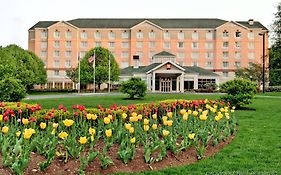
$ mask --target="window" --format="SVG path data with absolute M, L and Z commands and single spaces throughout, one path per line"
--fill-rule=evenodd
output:
M 121 46 L 123 47 L 121 48 L 129 48 L 129 42 L 122 42 Z
M 47 38 L 47 31 L 42 31 L 41 34 L 41 38 L 43 38 L 43 39 Z
M 198 79 L 198 88 L 203 88 L 204 89 L 209 88 L 205 85 L 211 83 L 215 84 L 216 82 L 216 80 L 214 79 L 200 79 L 202 78 Z
M 248 55 L 249 60 L 250 59 L 254 59 L 255 57 L 255 53 L 253 52 L 249 52 Z
M 65 47 L 70 48 L 72 44 L 72 42 L 70 41 L 66 41 L 66 43 Z
M 59 67 L 60 65 L 60 61 L 58 60 L 54 60 L 53 66 L 55 67 Z
M 211 61 L 207 61 L 209 62 L 206 62 L 206 67 L 209 68 L 213 68 L 213 63 Z
M 254 39 L 254 32 L 250 31 L 248 34 L 248 38 L 250 39 Z
M 165 33 L 164 31 L 164 39 L 170 39 L 170 34 L 167 30 Z
M 241 42 L 235 42 L 235 47 L 238 49 L 242 48 L 241 47 Z
M 54 70 L 54 74 L 55 76 L 59 76 L 59 70 Z
M 199 35 L 197 31 L 194 31 L 192 34 L 192 39 L 194 40 L 198 40 L 199 39 Z
M 178 48 L 184 48 L 184 42 L 178 42 Z
M 235 37 L 238 38 L 240 38 L 242 35 L 240 31 L 236 31 L 235 33 Z
M 228 72 L 221 72 L 223 73 L 223 77 L 228 77 Z
M 228 51 L 224 51 L 223 54 L 223 58 L 225 59 L 229 58 L 229 52 Z
M 129 58 L 129 54 L 128 51 L 122 51 L 121 56 L 123 58 Z
M 101 39 L 101 34 L 98 30 L 97 33 L 96 31 L 94 35 L 95 39 Z
M 156 47 L 156 43 L 154 42 L 149 42 L 149 48 L 155 48 Z
M 66 58 L 67 57 L 71 57 L 72 51 L 71 50 L 67 50 L 65 53 Z
M 143 57 L 143 52 L 142 51 L 138 51 L 137 53 L 136 51 L 136 55 L 140 56 L 138 57 L 141 58 Z
M 208 59 L 212 59 L 214 57 L 214 53 L 212 52 L 206 52 L 206 58 Z
M 68 31 L 65 33 L 65 37 L 68 39 L 69 39 L 73 36 L 72 35 L 71 31 Z
M 223 31 L 223 35 L 222 33 L 223 38 L 225 38 L 229 37 L 229 32 L 227 31 Z
M 81 41 L 80 43 L 80 47 L 83 48 L 89 47 L 88 46 L 88 42 L 86 41 Z
M 223 61 L 223 68 L 228 68 L 229 66 L 229 62 L 225 61 Z
M 150 61 L 152 57 L 156 54 L 155 51 L 150 51 L 148 56 L 150 59 Z
M 45 51 L 41 51 L 40 53 L 40 57 L 44 58 L 47 57 L 47 52 Z
M 164 46 L 162 46 L 166 49 L 169 49 L 170 47 L 170 43 L 168 42 L 164 42 Z
M 206 39 L 208 40 L 212 40 L 213 39 L 213 35 L 214 35 L 212 31 L 208 31 L 206 34 Z
M 143 46 L 143 42 L 136 42 L 136 47 L 138 48 L 142 48 Z
M 194 49 L 198 49 L 199 47 L 199 43 L 197 42 L 192 42 L 192 48 Z
M 59 57 L 60 55 L 60 51 L 56 50 L 54 52 L 54 57 Z
M 58 41 L 54 41 L 54 46 L 55 48 L 59 48 L 60 46 L 60 42 Z
M 248 45 L 249 50 L 250 49 L 254 49 L 255 48 L 255 44 L 253 42 L 249 42 Z
M 115 33 L 111 31 L 110 31 L 108 35 L 108 38 L 111 39 L 115 39 Z
M 194 62 L 193 61 L 192 66 L 194 66 L 198 67 L 199 63 L 198 65 L 198 62 Z
M 155 39 L 156 34 L 154 33 L 156 32 L 153 31 L 149 32 L 149 38 L 151 39 Z
M 143 38 L 143 33 L 140 31 L 139 30 L 136 34 L 136 38 L 141 39 Z
M 129 63 L 126 61 L 122 61 L 121 64 L 121 68 L 125 68 L 129 66 Z
M 122 32 L 121 37 L 124 39 L 129 38 L 129 33 L 127 31 L 123 31 L 125 32 Z
M 177 53 L 177 58 L 182 59 L 186 58 L 185 57 L 185 53 L 184 52 L 181 52 Z
M 101 42 L 95 42 L 95 46 L 97 47 L 101 47 Z
M 54 34 L 54 38 L 60 38 L 60 32 L 59 31 L 55 31 Z
M 241 52 L 236 51 L 235 53 L 235 57 L 236 59 L 240 59 L 241 57 Z
M 71 60 L 66 60 L 65 62 L 65 66 L 66 68 L 70 68 L 71 66 Z
M 109 42 L 108 44 L 109 48 L 114 48 L 115 46 L 115 42 Z
M 86 51 L 81 51 L 79 55 L 80 57 L 81 60 L 86 54 Z
M 191 54 L 191 58 L 194 59 L 198 59 L 199 57 L 199 53 L 197 52 L 192 52 Z
M 223 48 L 228 48 L 229 46 L 229 42 L 223 42 Z
M 236 61 L 235 63 L 235 67 L 238 68 L 242 67 L 241 66 L 241 62 Z
M 41 48 L 43 49 L 47 48 L 47 42 L 43 41 L 45 42 L 41 42 Z
M 183 32 L 179 32 L 178 35 L 178 39 L 183 40 L 185 37 Z
M 213 43 L 209 42 L 208 42 L 206 43 L 205 44 L 205 48 L 208 49 L 213 49 Z
M 86 32 L 82 32 L 80 35 L 81 39 L 87 39 L 87 33 Z

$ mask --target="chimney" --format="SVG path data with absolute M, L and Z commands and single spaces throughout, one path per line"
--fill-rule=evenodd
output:
M 134 62 L 133 68 L 139 68 L 139 55 L 133 55 L 133 64 Z
M 254 19 L 249 19 L 248 22 L 249 25 L 254 25 Z

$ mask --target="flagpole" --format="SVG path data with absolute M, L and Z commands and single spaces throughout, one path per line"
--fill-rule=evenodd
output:
M 95 93 L 95 86 L 96 88 L 95 81 L 95 58 L 96 60 L 95 56 L 96 58 L 95 54 L 95 50 L 94 49 L 94 54 L 93 67 L 93 74 L 94 78 L 93 87 L 93 93 Z
M 109 86 L 108 89 L 108 93 L 110 93 L 110 52 L 108 50 L 108 54 L 109 64 L 109 84 L 108 82 Z
M 82 92 L 80 90 L 80 56 L 78 56 L 78 93 Z

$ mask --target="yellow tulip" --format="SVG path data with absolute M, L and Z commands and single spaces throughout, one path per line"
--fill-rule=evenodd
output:
M 181 115 L 183 115 L 187 112 L 186 111 L 185 109 L 181 109 L 180 112 Z
M 167 123 L 168 126 L 172 126 L 173 122 L 173 120 L 168 120 Z
M 138 115 L 136 114 L 138 113 L 135 112 L 131 113 L 132 118 L 133 117 L 136 117 Z
M 190 140 L 194 140 L 195 134 L 193 133 L 189 134 L 188 135 L 188 136 Z
M 110 118 L 109 117 L 105 117 L 104 119 L 104 123 L 107 124 L 111 123 L 110 122 Z
M 41 122 L 40 124 L 40 128 L 43 129 L 47 128 L 46 127 L 46 123 Z
M 215 121 L 217 121 L 217 122 L 221 119 L 217 114 L 215 117 Z
M 200 117 L 200 120 L 204 121 L 207 120 L 207 116 L 205 115 L 200 115 L 199 119 Z
M 168 117 L 167 116 L 163 116 L 162 119 L 163 121 L 167 121 L 168 119 Z
M 111 120 L 113 120 L 113 119 L 112 115 L 108 115 L 107 117 Z
M 70 119 L 65 119 L 63 122 L 66 127 L 71 127 L 69 126 L 73 125 L 74 121 Z
M 3 119 L 3 115 L 0 115 L 0 123 Z
M 30 139 L 33 134 L 35 134 L 35 130 L 31 128 L 27 129 L 25 129 L 23 135 L 25 139 Z
M 95 135 L 96 131 L 95 129 L 90 127 L 88 130 L 90 135 Z
M 148 125 L 149 124 L 149 120 L 148 119 L 144 119 L 144 125 Z
M 129 131 L 131 134 L 134 133 L 134 127 L 130 127 Z
M 53 135 L 55 135 L 56 131 L 54 128 L 51 133 Z
M 206 110 L 202 112 L 203 115 L 207 115 L 209 111 L 207 110 Z
M 94 135 L 90 135 L 92 136 L 90 138 L 93 143 L 94 140 Z
M 16 134 L 17 138 L 18 137 L 21 135 L 21 131 L 17 131 Z
M 183 118 L 184 121 L 187 121 L 188 119 L 188 113 L 184 113 Z
M 53 123 L 53 128 L 56 128 L 60 125 L 58 123 Z
M 149 129 L 149 125 L 144 125 L 144 131 L 148 131 Z
M 164 137 L 168 136 L 170 132 L 167 130 L 163 130 L 162 133 Z
M 157 114 L 153 114 L 152 117 L 153 119 L 157 119 Z
M 188 110 L 187 114 L 188 112 L 188 114 L 192 114 L 192 110 Z
M 97 119 L 97 115 L 96 114 L 92 114 L 91 117 L 92 120 L 96 120 Z
M 152 127 L 155 131 L 157 128 L 157 124 L 153 124 Z
M 131 124 L 129 123 L 125 123 L 125 127 L 128 131 L 131 127 Z
M 79 137 L 81 138 L 79 140 L 80 144 L 85 144 L 86 143 L 88 139 L 85 137 L 87 136 L 83 137 Z
M 58 136 L 60 139 L 64 140 L 68 135 L 66 132 L 63 131 L 59 133 Z
M 87 114 L 86 117 L 88 120 L 92 119 L 92 114 Z
M 232 112 L 230 113 L 234 113 L 235 110 L 233 109 L 229 110 Z
M 29 123 L 29 120 L 24 118 L 23 117 L 22 122 L 25 126 L 26 125 Z
M 106 137 L 111 137 L 112 135 L 112 129 L 108 129 L 105 131 Z
M 137 117 L 138 120 L 142 120 L 142 115 L 140 113 Z
M 5 134 L 7 134 L 9 130 L 9 127 L 5 126 L 3 127 L 2 128 L 2 132 Z
M 224 108 L 220 108 L 220 111 L 223 112 L 226 110 Z
M 130 139 L 130 141 L 133 145 L 136 141 L 136 138 L 134 137 Z
M 173 113 L 172 112 L 168 112 L 167 115 L 170 119 L 171 118 L 173 117 Z
M 122 113 L 122 115 L 121 115 L 123 119 L 126 119 L 127 118 L 127 114 L 126 113 Z

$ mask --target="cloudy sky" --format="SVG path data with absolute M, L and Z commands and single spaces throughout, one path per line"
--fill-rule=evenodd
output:
M 270 26 L 273 22 L 278 0 L 192 0 L 110 0 L 28 0 L 6 0 L 1 2 L 0 11 L 0 20 L 1 24 L 0 29 L 0 45 L 5 46 L 14 43 L 26 49 L 28 46 L 28 29 L 39 21 L 48 20 L 68 20 L 78 18 L 218 18 L 226 20 L 241 21 L 246 21 L 249 19 L 257 20 L 270 29 Z

